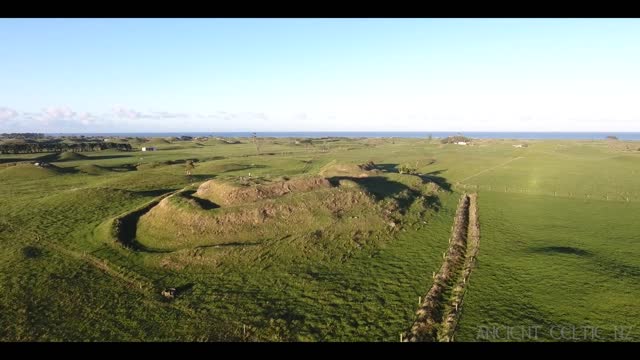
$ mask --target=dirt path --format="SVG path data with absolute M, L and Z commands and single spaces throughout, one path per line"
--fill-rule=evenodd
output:
M 458 181 L 457 182 L 458 184 L 477 176 L 489 171 L 499 168 L 507 164 L 516 160 L 524 158 L 523 156 L 519 157 L 513 158 L 505 162 L 500 164 L 493 167 L 488 168 L 481 171 Z
M 470 275 L 476 263 L 480 237 L 477 206 L 477 194 L 463 194 L 458 206 L 447 251 L 443 255 L 444 261 L 438 273 L 433 276 L 434 281 L 416 314 L 416 319 L 410 331 L 402 335 L 402 340 L 406 342 L 453 341 L 454 335 L 462 308 L 463 301 Z

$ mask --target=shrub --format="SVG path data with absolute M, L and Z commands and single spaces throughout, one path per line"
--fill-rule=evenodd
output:
M 376 169 L 376 166 L 374 162 L 372 161 L 368 161 L 367 163 L 360 165 L 360 168 L 364 170 L 368 171 Z
M 471 142 L 472 139 L 461 135 L 457 135 L 455 136 L 450 136 L 443 139 L 440 141 L 444 144 L 460 142 Z
M 38 248 L 34 246 L 27 246 L 23 248 L 22 249 L 22 253 L 25 258 L 29 258 L 30 259 L 39 257 L 42 253 L 42 251 Z
M 398 170 L 400 174 L 413 174 L 411 175 L 417 174 L 417 169 L 409 165 L 403 164 L 398 167 Z

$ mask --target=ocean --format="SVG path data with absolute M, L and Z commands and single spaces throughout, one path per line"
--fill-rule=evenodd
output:
M 537 139 L 601 140 L 609 136 L 615 136 L 622 140 L 640 140 L 640 132 L 449 132 L 405 131 L 399 132 L 381 131 L 297 131 L 295 132 L 256 132 L 257 137 L 294 138 L 307 138 L 340 137 L 358 138 L 362 137 L 373 138 L 425 138 L 431 135 L 434 138 L 442 138 L 454 135 L 462 135 L 473 138 L 488 139 L 528 139 L 533 140 Z M 162 137 L 189 136 L 248 137 L 252 136 L 253 132 L 186 132 L 138 132 L 90 133 L 51 133 L 46 135 L 61 135 L 119 137 Z

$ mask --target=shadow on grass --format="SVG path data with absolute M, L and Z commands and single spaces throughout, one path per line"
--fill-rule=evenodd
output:
M 118 172 L 122 172 L 137 171 L 137 168 L 132 164 L 123 164 L 125 165 L 113 166 L 100 166 L 103 168 L 111 171 Z
M 376 165 L 375 167 L 380 170 L 392 173 L 397 173 L 399 172 L 397 168 L 398 164 L 385 163 L 383 164 L 374 164 Z
M 153 253 L 168 253 L 173 252 L 170 250 L 163 250 L 150 248 L 138 242 L 136 238 L 138 221 L 143 215 L 147 213 L 161 201 L 157 200 L 150 203 L 143 207 L 129 213 L 114 220 L 113 228 L 117 241 L 125 247 L 137 251 Z
M 257 165 L 249 165 L 241 164 L 237 167 L 236 167 L 222 171 L 223 173 L 230 172 L 247 170 L 254 169 L 258 169 L 265 168 L 268 166 L 259 164 Z
M 442 204 L 440 198 L 436 195 L 431 194 L 431 195 L 424 196 L 427 207 L 431 208 L 437 212 L 441 209 Z
M 206 161 L 210 161 L 221 160 L 226 159 L 226 157 L 222 156 L 214 156 L 210 157 L 204 157 L 199 160 L 202 162 Z M 204 145 L 207 146 L 211 146 L 209 145 Z
M 617 278 L 627 278 L 631 277 L 636 279 L 640 279 L 640 266 L 633 265 L 622 263 L 618 261 L 611 259 L 601 257 L 597 257 L 594 259 L 597 266 L 602 270 L 610 274 L 614 274 L 613 276 Z
M 197 174 L 193 175 L 186 175 L 189 179 L 190 182 L 198 182 L 203 181 L 210 180 L 216 177 L 216 175 L 214 174 Z
M 187 199 L 195 201 L 202 209 L 207 210 L 215 209 L 220 207 L 219 205 L 212 202 L 206 199 L 201 198 L 193 195 L 197 192 L 194 190 L 188 190 L 190 191 L 185 191 L 180 193 L 181 196 Z
M 192 290 L 195 285 L 195 283 L 188 283 L 183 285 L 175 287 L 175 296 L 179 296 L 187 294 L 192 291 Z
M 601 256 L 590 251 L 573 247 L 565 246 L 548 246 L 531 249 L 531 251 L 537 253 L 550 255 L 559 254 L 565 254 L 586 257 L 592 262 L 599 271 L 615 278 L 626 278 L 630 277 L 635 278 L 640 278 L 640 266 L 623 263 L 619 261 Z
M 60 159 L 61 154 L 64 154 L 64 152 L 56 152 L 54 153 L 48 153 L 44 155 L 38 156 L 31 158 L 10 158 L 0 159 L 0 164 L 5 163 L 26 161 L 33 162 L 63 162 L 70 161 L 93 160 L 99 160 L 119 158 L 133 157 L 133 155 L 105 155 L 93 156 L 86 152 L 78 152 L 77 154 L 84 156 L 87 159 Z
M 117 155 L 113 154 L 115 155 L 100 155 L 96 156 L 90 155 L 86 155 L 89 159 L 96 160 L 106 160 L 111 159 L 130 158 L 135 157 L 135 155 Z
M 55 171 L 56 173 L 63 174 L 75 174 L 80 172 L 80 170 L 79 170 L 74 167 L 60 167 L 53 164 L 50 164 L 46 167 L 43 168 L 48 169 Z
M 6 158 L 4 159 L 0 158 L 0 164 L 9 163 L 29 162 L 37 161 L 40 158 Z
M 589 251 L 573 247 L 565 246 L 548 246 L 544 247 L 540 247 L 534 248 L 530 251 L 537 253 L 553 255 L 551 254 L 566 254 L 582 256 L 591 256 L 594 254 Z
M 437 170 L 425 174 L 417 175 L 425 182 L 433 182 L 437 184 L 440 188 L 448 192 L 452 192 L 451 184 L 443 177 L 439 175 L 446 170 Z
M 135 194 L 138 195 L 146 197 L 157 197 L 166 194 L 170 192 L 175 191 L 175 189 L 155 189 L 153 190 L 147 190 L 135 191 Z
M 419 177 L 425 182 L 431 182 L 436 183 L 439 187 L 448 192 L 452 192 L 451 185 L 444 177 L 440 176 L 446 170 L 437 170 L 424 174 L 415 174 Z M 375 168 L 389 173 L 399 173 L 398 164 L 388 163 L 383 163 L 381 164 L 375 164 Z M 433 162 L 429 164 L 430 166 Z

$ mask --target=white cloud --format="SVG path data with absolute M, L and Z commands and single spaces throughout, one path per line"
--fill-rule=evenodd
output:
M 132 108 L 117 106 L 112 109 L 112 114 L 119 118 L 126 119 L 164 119 L 187 118 L 192 117 L 192 115 L 188 113 L 180 112 L 158 111 L 147 111 L 145 112 L 136 110 Z
M 187 118 L 191 117 L 191 115 L 187 113 L 175 113 L 164 111 L 154 111 L 149 114 L 148 117 L 153 118 L 169 119 L 178 118 Z
M 100 119 L 96 116 L 92 114 L 87 112 L 83 112 L 78 115 L 77 119 L 80 123 L 81 124 L 85 126 L 94 125 L 98 123 Z
M 40 115 L 45 119 L 48 120 L 73 119 L 76 115 L 76 112 L 72 110 L 68 107 L 50 107 L 43 110 Z
M 13 109 L 12 109 L 5 107 L 0 107 L 0 121 L 5 122 L 11 121 L 16 119 L 19 115 L 19 113 Z
M 47 107 L 37 112 L 18 111 L 4 107 L 0 107 L 0 122 L 3 126 L 3 131 L 27 131 L 50 132 L 81 131 L 92 130 L 105 124 L 104 119 L 101 117 L 89 112 L 77 112 L 69 107 L 61 106 Z
M 144 118 L 149 117 L 141 112 L 134 110 L 130 108 L 120 107 L 114 107 L 112 110 L 115 115 L 120 118 L 135 119 L 136 119 Z

